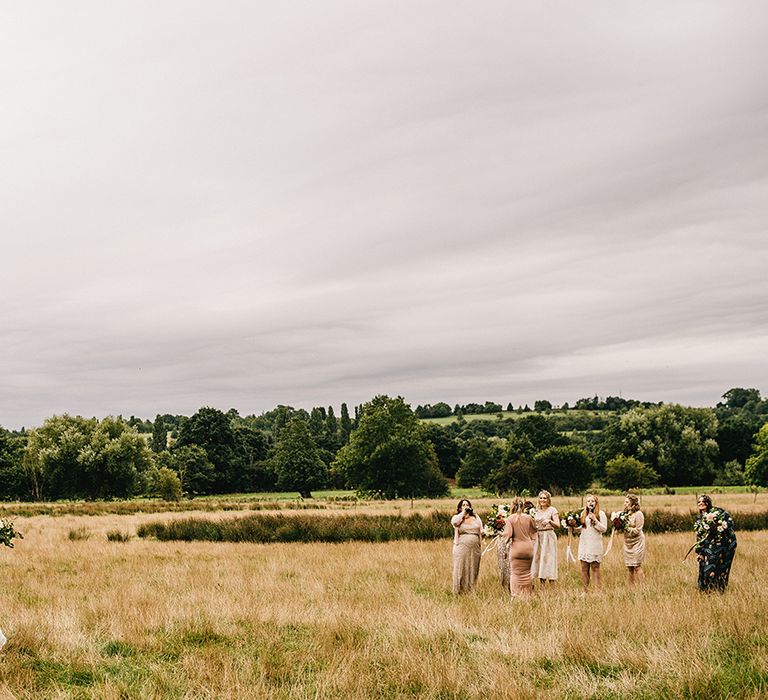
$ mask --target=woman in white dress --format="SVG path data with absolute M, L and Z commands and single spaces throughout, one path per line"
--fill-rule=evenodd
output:
M 594 579 L 595 587 L 599 589 L 601 585 L 601 579 L 600 566 L 603 554 L 602 536 L 607 530 L 607 516 L 599 507 L 599 502 L 596 496 L 589 494 L 585 500 L 585 507 L 581 515 L 581 523 L 578 554 L 582 582 L 585 592 L 589 589 L 591 577 Z
M 531 567 L 531 575 L 533 579 L 543 583 L 556 581 L 558 576 L 557 551 L 557 531 L 560 527 L 560 521 L 558 511 L 551 505 L 551 494 L 545 490 L 541 490 L 538 495 L 538 505 L 534 517 L 538 535 L 533 544 L 533 557 Z

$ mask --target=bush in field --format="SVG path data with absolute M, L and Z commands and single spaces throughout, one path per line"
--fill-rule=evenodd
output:
M 450 525 L 450 514 L 436 512 L 425 516 L 414 514 L 406 517 L 399 515 L 349 515 L 320 517 L 312 516 L 288 516 L 259 514 L 236 519 L 214 520 L 199 518 L 191 518 L 164 523 L 150 523 L 139 526 L 137 533 L 140 537 L 155 537 L 161 540 L 200 540 L 238 542 L 342 542 L 351 541 L 384 542 L 399 540 L 434 540 L 453 536 L 453 530 Z
M 351 434 L 349 443 L 340 450 L 333 464 L 333 470 L 343 475 L 348 485 L 364 493 L 378 492 L 387 498 L 425 496 L 441 496 L 448 493 L 447 481 L 438 468 L 435 450 L 425 435 L 417 418 L 402 398 L 392 399 L 386 396 L 378 396 L 363 406 L 356 431 Z
M 624 491 L 640 488 L 646 488 L 658 484 L 659 476 L 656 471 L 636 458 L 619 455 L 606 463 L 603 482 L 606 488 Z
M 722 486 L 723 485 L 742 485 L 746 484 L 746 479 L 745 468 L 741 465 L 739 461 L 734 459 L 725 463 L 722 470 L 718 473 L 713 482 L 714 485 Z
M 167 467 L 160 467 L 150 471 L 149 482 L 149 490 L 151 494 L 158 496 L 164 500 L 176 502 L 181 500 L 182 496 L 182 483 L 177 473 L 173 470 Z
M 384 542 L 399 540 L 425 540 L 446 539 L 454 536 L 450 523 L 451 512 L 434 512 L 424 516 L 417 514 L 405 517 L 401 515 L 345 515 L 331 516 L 254 514 L 245 517 L 218 520 L 191 518 L 166 522 L 145 523 L 136 530 L 139 537 L 155 537 L 160 540 L 243 542 L 273 543 L 278 542 L 340 542 L 351 541 Z M 646 512 L 645 529 L 648 533 L 689 532 L 693 538 L 693 523 L 696 516 L 693 512 L 681 513 L 659 510 Z M 731 513 L 737 531 L 768 529 L 768 511 L 756 513 Z
M 125 532 L 117 530 L 112 530 L 107 532 L 107 540 L 117 542 L 128 542 L 131 538 L 130 533 Z

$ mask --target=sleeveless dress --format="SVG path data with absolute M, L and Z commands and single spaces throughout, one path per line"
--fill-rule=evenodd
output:
M 624 562 L 626 567 L 636 567 L 642 565 L 645 555 L 645 536 L 643 530 L 644 520 L 644 516 L 642 512 L 638 510 L 631 514 L 626 528 L 624 531 Z
M 533 556 L 533 542 L 536 538 L 538 533 L 533 518 L 526 514 L 516 513 L 507 518 L 503 537 L 509 540 L 510 593 L 514 597 L 530 594 L 532 590 L 531 569 L 531 563 Z
M 482 520 L 477 516 L 465 519 L 462 512 L 452 517 L 451 522 L 454 528 L 452 590 L 454 594 L 472 591 L 475 586 L 479 572 L 481 552 Z
M 538 535 L 533 544 L 533 557 L 531 567 L 531 574 L 534 579 L 556 580 L 558 576 L 557 551 L 557 537 L 555 529 L 560 528 L 560 522 L 557 510 L 551 506 L 544 510 L 536 512 L 534 519 L 538 531 Z

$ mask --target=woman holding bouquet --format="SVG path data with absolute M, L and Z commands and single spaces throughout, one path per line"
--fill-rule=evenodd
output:
M 557 553 L 557 541 L 556 530 L 560 528 L 560 520 L 558 512 L 552 505 L 550 492 L 543 490 L 538 493 L 538 507 L 535 511 L 534 519 L 539 536 L 533 542 L 533 557 L 531 567 L 531 574 L 534 580 L 537 579 L 542 583 L 549 581 L 554 582 L 558 576 Z
M 523 499 L 516 497 L 513 501 L 511 507 L 511 514 L 506 520 L 502 538 L 509 543 L 510 593 L 512 597 L 527 597 L 532 592 L 531 569 L 531 564 L 533 557 L 533 542 L 538 538 L 538 533 L 534 519 L 526 513 Z
M 642 569 L 645 553 L 645 538 L 643 530 L 644 522 L 644 516 L 640 508 L 639 497 L 629 492 L 624 499 L 624 510 L 627 515 L 623 529 L 624 539 L 624 561 L 627 568 L 629 586 L 640 585 L 644 584 L 644 573 Z
M 694 526 L 697 536 L 697 542 L 695 547 L 699 562 L 698 589 L 703 592 L 719 591 L 724 592 L 728 583 L 731 566 L 737 545 L 737 541 L 732 519 L 728 512 L 720 508 L 713 508 L 712 501 L 708 495 L 702 494 L 697 499 L 699 514 Z
M 472 591 L 475 586 L 479 572 L 481 552 L 481 541 L 483 529 L 482 519 L 474 513 L 471 503 L 468 499 L 461 499 L 457 507 L 457 514 L 452 517 L 451 522 L 454 528 L 453 561 L 452 588 L 454 594 Z
M 599 507 L 599 502 L 596 496 L 589 494 L 585 500 L 585 507 L 581 514 L 581 532 L 579 540 L 578 556 L 583 587 L 585 592 L 589 589 L 590 578 L 594 578 L 595 586 L 599 589 L 601 585 L 601 579 L 600 566 L 603 554 L 602 537 L 607 530 L 607 516 Z

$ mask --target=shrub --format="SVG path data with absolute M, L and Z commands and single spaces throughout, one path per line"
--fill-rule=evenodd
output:
M 658 483 L 659 475 L 654 469 L 634 457 L 619 455 L 606 463 L 604 483 L 607 488 L 625 491 L 653 486 Z
M 75 529 L 69 531 L 68 536 L 68 540 L 73 541 L 88 540 L 91 536 L 91 532 L 85 527 L 82 526 Z
M 131 537 L 130 533 L 124 532 L 117 530 L 112 530 L 107 532 L 107 540 L 117 542 L 125 542 L 130 541 Z

